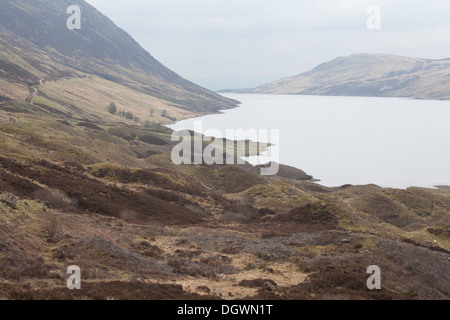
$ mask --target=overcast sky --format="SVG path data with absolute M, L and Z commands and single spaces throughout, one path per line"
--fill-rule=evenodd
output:
M 291 76 L 311 69 L 321 63 L 337 57 L 358 53 L 386 53 L 417 57 L 438 59 L 450 57 L 450 0 L 413 1 L 409 0 L 245 0 L 86 0 L 111 19 L 133 37 L 159 61 L 182 76 L 196 83 L 213 90 L 228 88 L 243 88 L 254 87 L 287 76 Z M 372 4 L 381 8 L 381 30 L 368 30 L 366 23 L 369 15 L 366 10 Z

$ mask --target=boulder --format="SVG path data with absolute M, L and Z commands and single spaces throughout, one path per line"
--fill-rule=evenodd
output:
M 18 208 L 17 207 L 17 199 L 15 195 L 11 193 L 5 193 L 0 196 L 0 201 L 6 204 L 10 207 L 14 209 Z
M 265 282 L 263 286 L 265 290 L 269 291 L 270 292 L 276 291 L 277 289 L 276 285 L 270 282 Z

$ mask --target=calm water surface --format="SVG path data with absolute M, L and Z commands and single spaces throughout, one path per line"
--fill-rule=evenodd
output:
M 269 158 L 276 159 L 275 155 L 279 152 L 279 162 L 299 168 L 321 180 L 321 184 L 329 186 L 337 186 L 345 184 L 366 184 L 373 183 L 386 187 L 397 187 L 450 185 L 450 101 L 435 101 L 394 98 L 265 95 L 223 94 L 243 103 L 239 107 L 220 114 L 182 121 L 172 126 L 173 129 L 194 129 L 194 121 L 202 121 L 203 133 L 209 129 L 219 129 L 224 135 L 214 134 L 218 137 L 225 136 L 226 129 L 279 129 L 280 135 L 279 143 L 271 151 L 273 155 L 260 160 L 266 162 Z M 270 134 L 268 139 L 258 138 L 262 142 L 270 142 Z M 256 163 L 257 159 L 251 158 L 251 162 Z

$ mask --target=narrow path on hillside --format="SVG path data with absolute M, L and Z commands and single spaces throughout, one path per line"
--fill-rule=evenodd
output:
M 30 93 L 26 100 L 26 102 L 31 103 L 29 104 L 34 104 L 34 101 L 33 103 L 34 98 L 37 93 L 37 89 L 39 86 L 39 85 L 35 85 L 33 86 L 29 86 Z M 39 81 L 40 85 L 43 85 L 45 84 L 45 79 L 40 79 Z

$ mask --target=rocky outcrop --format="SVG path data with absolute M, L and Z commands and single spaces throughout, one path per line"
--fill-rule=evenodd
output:
M 0 201 L 4 203 L 10 207 L 14 209 L 18 208 L 17 207 L 17 199 L 15 195 L 11 193 L 5 193 L 0 196 Z

